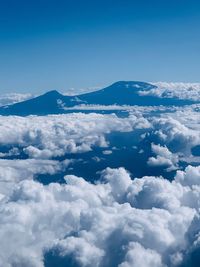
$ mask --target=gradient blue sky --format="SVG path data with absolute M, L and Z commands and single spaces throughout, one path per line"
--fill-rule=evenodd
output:
M 69 87 L 82 88 L 107 85 L 118 80 L 167 81 L 177 81 L 200 82 L 200 1 L 168 0 L 67 0 L 0 0 L 0 92 L 30 92 L 37 93 L 54 89 L 66 92 Z

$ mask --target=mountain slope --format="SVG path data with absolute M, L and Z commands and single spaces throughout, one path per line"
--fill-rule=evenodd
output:
M 143 82 L 134 82 L 132 81 L 128 82 L 122 81 L 113 84 L 110 86 L 97 91 L 84 94 L 76 96 L 67 96 L 63 95 L 56 91 L 51 91 L 44 94 L 35 98 L 31 99 L 11 105 L 2 107 L 0 109 L 0 115 L 18 115 L 22 116 L 31 115 L 36 115 L 57 114 L 66 112 L 62 107 L 71 107 L 76 106 L 80 104 L 111 105 L 117 104 L 118 105 L 128 105 L 151 106 L 156 106 L 161 105 L 165 106 L 172 105 L 179 106 L 192 104 L 196 102 L 189 100 L 183 100 L 176 98 L 159 98 L 155 96 L 140 95 L 138 91 L 149 90 L 156 87 L 156 86 Z
M 12 105 L 6 106 L 0 108 L 0 114 L 5 115 L 20 115 L 25 116 L 23 115 L 37 114 L 41 115 L 58 113 L 58 100 L 62 101 L 67 102 L 70 97 L 64 96 L 58 92 L 56 91 L 50 91 L 40 96 L 21 102 Z
M 133 105 L 146 106 L 171 105 L 175 105 L 179 106 L 194 103 L 194 101 L 187 100 L 183 100 L 176 98 L 160 98 L 155 96 L 145 95 L 143 96 L 139 94 L 140 91 L 149 90 L 157 87 L 149 83 L 144 82 L 132 81 L 127 82 L 125 81 L 121 81 L 115 83 L 110 86 L 95 92 L 85 94 L 78 96 L 80 100 L 89 104 L 111 105 L 115 104 L 120 105 Z

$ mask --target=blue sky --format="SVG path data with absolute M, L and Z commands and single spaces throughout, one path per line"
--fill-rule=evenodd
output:
M 29 92 L 38 93 L 54 89 L 66 92 L 69 87 L 82 88 L 107 85 L 118 80 L 167 81 L 178 81 L 199 82 L 200 56 L 200 1 L 187 0 L 158 0 L 92 0 L 33 0 L 5 0 L 0 0 L 0 92 Z

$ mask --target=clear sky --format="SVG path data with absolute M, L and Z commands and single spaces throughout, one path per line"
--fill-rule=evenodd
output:
M 66 92 L 69 87 L 82 88 L 107 85 L 118 80 L 167 81 L 177 81 L 200 82 L 200 1 L 186 0 L 73 0 L 0 0 L 0 92 L 29 92 L 38 93 L 54 89 Z

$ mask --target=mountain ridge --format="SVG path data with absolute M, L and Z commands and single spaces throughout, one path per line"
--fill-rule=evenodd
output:
M 27 100 L 6 106 L 0 107 L 0 115 L 17 115 L 22 116 L 33 115 L 37 115 L 58 114 L 67 112 L 63 107 L 70 108 L 81 104 L 96 105 L 127 105 L 150 106 L 160 106 L 158 105 L 168 106 L 172 105 L 176 106 L 187 105 L 196 103 L 195 101 L 189 100 L 184 100 L 176 98 L 160 98 L 155 96 L 147 95 L 140 95 L 139 92 L 149 90 L 157 87 L 149 83 L 138 81 L 118 81 L 106 87 L 93 92 L 86 93 L 73 96 L 68 96 L 62 94 L 56 90 L 52 90 L 41 95 Z

